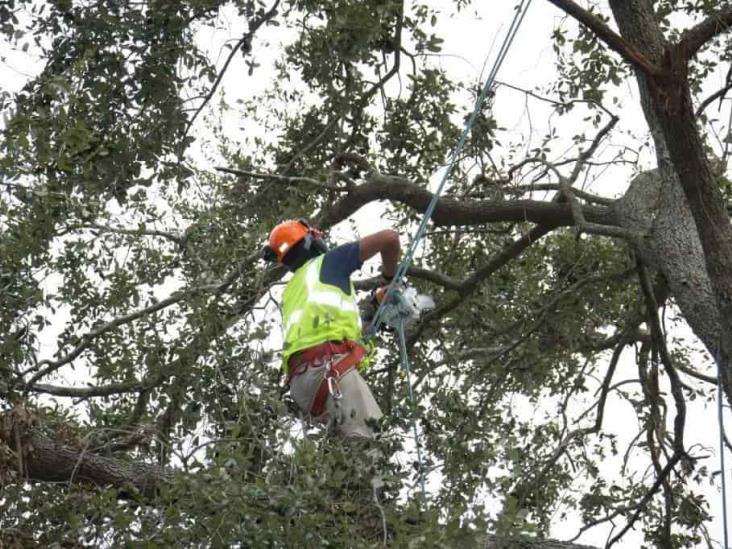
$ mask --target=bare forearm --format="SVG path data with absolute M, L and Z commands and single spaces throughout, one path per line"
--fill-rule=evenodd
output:
M 398 239 L 396 241 L 396 245 L 386 248 L 381 251 L 382 267 L 382 272 L 386 277 L 391 278 L 393 277 L 396 271 L 400 253 L 400 247 Z
M 360 242 L 360 258 L 362 262 L 380 253 L 382 261 L 382 273 L 387 277 L 391 277 L 395 274 L 399 257 L 401 251 L 398 232 L 389 230 L 384 230 L 365 237 Z

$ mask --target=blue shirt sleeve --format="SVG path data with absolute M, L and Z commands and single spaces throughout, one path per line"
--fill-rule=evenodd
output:
M 360 245 L 358 241 L 354 241 L 339 246 L 327 252 L 324 258 L 320 273 L 320 282 L 337 286 L 345 293 L 350 295 L 350 275 L 355 271 L 361 268 L 362 262 L 360 259 Z

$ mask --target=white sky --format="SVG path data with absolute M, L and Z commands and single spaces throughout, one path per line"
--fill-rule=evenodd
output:
M 475 4 L 481 6 L 479 15 L 471 8 L 455 17 L 442 16 L 438 19 L 437 32 L 445 40 L 442 52 L 433 58 L 435 63 L 457 78 L 476 80 L 485 75 L 513 16 L 514 1 L 486 0 Z M 545 0 L 535 0 L 532 5 L 511 51 L 498 76 L 499 81 L 527 89 L 543 86 L 557 77 L 554 68 L 555 59 L 548 36 L 563 16 Z M 523 94 L 500 87 L 494 105 L 494 110 L 500 125 L 508 130 L 500 139 L 525 144 L 527 149 L 539 143 L 547 129 L 548 108 L 533 100 L 527 104 Z M 272 46 L 263 48 L 259 39 L 255 40 L 253 51 L 260 68 L 249 78 L 239 55 L 225 78 L 221 91 L 230 105 L 239 97 L 246 97 L 264 91 L 272 74 L 271 67 L 278 53 L 277 42 L 288 39 L 291 31 L 282 27 L 266 31 Z M 600 155 L 612 156 L 620 145 L 637 147 L 638 139 L 647 133 L 635 86 L 630 84 L 623 90 L 620 105 L 607 104 L 621 119 L 612 139 L 601 148 Z M 710 459 L 701 463 L 712 470 L 718 470 L 716 409 L 698 401 L 688 402 L 687 448 L 697 443 L 709 448 Z M 16 91 L 41 68 L 39 59 L 30 54 L 4 48 L 0 53 L 0 78 L 4 90 Z M 619 435 L 619 449 L 637 433 L 637 418 L 628 403 L 613 395 L 609 400 L 606 421 L 607 429 Z M 632 171 L 627 165 L 610 168 L 588 186 L 593 192 L 611 197 L 622 195 Z M 223 40 L 239 37 L 243 30 L 242 21 L 231 12 L 221 16 L 223 30 L 201 35 L 200 40 L 215 55 L 220 55 Z M 363 234 L 388 226 L 381 216 L 382 207 L 373 203 L 359 211 L 354 220 L 358 233 Z M 718 541 L 721 533 L 721 506 L 717 486 L 709 486 L 704 492 L 710 503 L 710 512 L 715 518 L 709 526 L 710 535 Z M 266 131 L 234 116 L 222 120 L 225 133 L 235 139 L 242 132 L 250 135 L 265 135 Z M 553 119 L 552 125 L 568 140 L 581 128 L 592 138 L 592 128 L 582 122 L 579 114 L 566 120 Z M 575 516 L 555 525 L 551 535 L 559 539 L 572 538 L 582 523 Z M 627 348 L 614 381 L 638 377 L 631 349 Z M 606 542 L 610 528 L 600 526 L 582 536 L 577 542 L 600 546 Z M 641 546 L 643 536 L 631 531 L 616 547 L 629 549 Z M 602 469 L 609 478 L 619 473 L 620 458 L 609 459 Z M 336 241 L 354 236 L 345 222 L 331 232 Z M 646 149 L 640 156 L 642 168 L 654 167 L 652 151 Z M 709 91 L 717 90 L 725 75 L 718 70 L 710 79 Z M 517 405 L 517 414 L 528 415 L 542 412 L 525 405 Z M 453 0 L 432 0 L 431 5 L 439 9 L 444 6 L 450 10 Z M 674 335 L 691 338 L 689 330 L 683 327 L 674 329 Z M 200 131 L 206 123 L 201 116 L 197 124 Z M 531 139 L 526 138 L 529 127 L 534 128 Z M 700 355 L 699 361 L 709 367 L 708 361 Z M 197 156 L 202 159 L 212 152 L 207 151 Z M 645 459 L 641 456 L 634 462 L 641 463 Z M 726 111 L 719 118 L 726 121 Z M 718 130 L 725 124 L 721 122 L 716 125 Z M 216 106 L 218 96 L 210 103 Z

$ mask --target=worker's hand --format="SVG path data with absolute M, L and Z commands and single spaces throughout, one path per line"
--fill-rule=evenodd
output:
M 376 303 L 380 305 L 385 300 L 387 292 L 392 285 L 388 284 L 380 287 L 375 290 L 373 294 L 373 299 L 375 299 Z
M 377 281 L 379 286 L 387 286 L 393 283 L 394 279 L 394 275 L 390 276 L 385 275 L 383 272 L 378 275 Z
M 383 301 L 389 288 L 392 285 L 388 284 L 375 289 L 371 292 L 368 298 L 360 303 L 360 308 L 363 330 L 365 332 L 371 324 L 380 305 Z M 392 330 L 382 322 L 379 331 L 391 332 Z

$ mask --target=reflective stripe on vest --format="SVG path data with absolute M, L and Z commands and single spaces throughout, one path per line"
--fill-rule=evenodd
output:
M 299 351 L 332 340 L 347 340 L 358 341 L 361 336 L 361 321 L 353 284 L 350 285 L 350 295 L 343 292 L 338 286 L 321 283 L 320 276 L 324 255 L 311 260 L 296 271 L 285 290 L 282 303 L 284 341 L 283 350 L 283 365 L 286 371 L 289 357 Z

